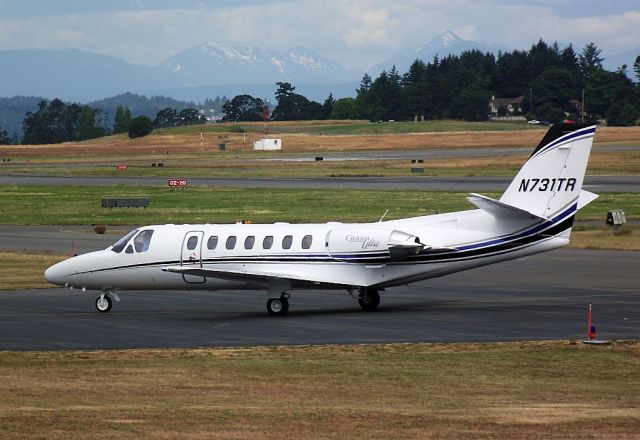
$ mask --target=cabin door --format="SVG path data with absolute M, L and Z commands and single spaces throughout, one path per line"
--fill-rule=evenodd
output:
M 185 234 L 182 244 L 181 257 L 181 266 L 192 268 L 202 268 L 202 244 L 204 236 L 204 231 L 191 231 Z M 184 281 L 188 283 L 202 283 L 206 282 L 206 278 L 202 276 L 183 274 Z

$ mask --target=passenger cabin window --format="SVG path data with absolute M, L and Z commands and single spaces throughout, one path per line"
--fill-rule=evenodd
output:
M 308 249 L 311 247 L 312 243 L 312 236 L 310 235 L 305 235 L 302 240 L 302 248 L 304 249 Z
M 207 242 L 207 249 L 212 250 L 213 250 L 217 247 L 218 241 L 218 237 L 216 236 L 210 236 Z
M 198 237 L 196 236 L 192 236 L 188 239 L 187 244 L 187 249 L 190 250 L 195 250 L 198 243 Z
M 251 249 L 254 247 L 255 241 L 255 236 L 247 236 L 245 240 L 244 245 L 245 249 Z
M 154 230 L 144 230 L 138 234 L 135 238 L 133 242 L 134 243 L 135 251 L 139 253 L 147 251 L 149 248 L 150 243 Z
M 290 249 L 292 244 L 293 238 L 291 235 L 287 235 L 283 238 L 282 243 L 282 248 L 285 249 Z
M 115 243 L 111 248 L 111 250 L 117 253 L 120 253 L 125 247 L 128 242 L 138 231 L 138 229 L 137 229 L 130 232 Z
M 263 240 L 263 246 L 262 244 L 263 249 L 271 249 L 274 240 L 273 236 L 266 236 Z
M 236 242 L 236 236 L 229 236 L 226 241 L 226 248 L 230 250 L 235 248 Z

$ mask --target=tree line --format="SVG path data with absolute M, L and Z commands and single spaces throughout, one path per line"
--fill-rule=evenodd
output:
M 267 114 L 270 120 L 354 119 L 383 120 L 442 119 L 487 120 L 490 97 L 521 97 L 515 114 L 555 122 L 568 118 L 577 119 L 582 116 L 588 119 L 605 118 L 609 125 L 634 125 L 640 116 L 640 55 L 636 59 L 633 68 L 637 80 L 636 84 L 626 76 L 628 66 L 622 66 L 613 72 L 603 69 L 600 49 L 590 42 L 577 54 L 571 44 L 561 50 L 557 43 L 550 45 L 540 40 L 527 51 L 516 50 L 495 55 L 474 50 L 425 62 L 418 59 L 402 74 L 394 68 L 382 72 L 374 79 L 365 73 L 356 91 L 356 96 L 336 99 L 330 94 L 322 104 L 295 92 L 295 87 L 287 82 L 278 82 L 275 94 L 276 104 L 272 109 L 269 102 L 246 94 L 238 95 L 228 101 L 225 97 L 205 101 L 204 105 L 216 107 L 222 111 L 226 121 L 261 121 Z M 90 139 L 112 133 L 128 133 L 132 137 L 143 136 L 153 129 L 206 123 L 206 119 L 200 109 L 168 106 L 157 111 L 154 120 L 145 115 L 133 116 L 128 106 L 116 106 L 112 128 L 106 112 L 88 105 L 66 104 L 59 99 L 39 101 L 37 111 L 27 112 L 22 123 L 24 132 L 23 144 L 55 143 Z M 0 143 L 15 142 L 0 126 Z M 585 98 L 584 115 L 579 115 L 583 91 Z M 154 97 L 155 101 L 173 103 L 170 98 Z M 132 100 L 138 95 L 124 94 Z
M 227 101 L 226 97 L 209 98 L 199 103 L 181 101 L 162 96 L 154 96 L 150 98 L 130 93 L 126 93 L 89 104 L 66 103 L 59 99 L 48 100 L 40 97 L 26 97 L 0 98 L 0 121 L 4 121 L 0 127 L 0 144 L 14 144 L 25 143 L 42 144 L 52 142 L 60 142 L 84 140 L 110 134 L 129 133 L 129 123 L 135 119 L 134 129 L 131 133 L 134 137 L 146 134 L 148 128 L 165 127 L 201 123 L 205 121 L 205 114 L 220 114 L 223 104 Z M 91 123 L 91 112 L 93 112 L 93 123 Z M 167 122 L 166 116 L 171 116 Z M 165 121 L 161 122 L 164 115 Z
M 112 129 L 109 129 L 103 110 L 93 108 L 87 105 L 67 104 L 57 98 L 50 102 L 46 100 L 39 101 L 37 112 L 26 112 L 23 122 L 23 144 L 45 144 L 89 140 L 111 134 L 127 133 L 131 138 L 140 137 L 150 133 L 155 128 L 173 127 L 206 123 L 206 118 L 198 109 L 185 109 L 178 111 L 172 108 L 166 108 L 159 111 L 153 121 L 144 114 L 133 117 L 129 108 L 121 106 L 116 107 Z M 0 128 L 0 144 L 8 144 L 13 142 L 6 132 Z
M 634 125 L 640 116 L 640 88 L 626 76 L 627 66 L 622 66 L 615 72 L 604 70 L 600 51 L 594 43 L 587 44 L 578 55 L 571 45 L 561 50 L 556 42 L 552 46 L 540 40 L 527 51 L 516 50 L 495 55 L 474 50 L 427 62 L 417 59 L 403 75 L 394 67 L 389 71 L 382 71 L 375 80 L 365 73 L 354 97 L 335 99 L 330 95 L 322 105 L 295 93 L 295 87 L 288 83 L 277 83 L 276 105 L 271 114 L 271 120 L 341 119 L 396 120 L 410 120 L 418 117 L 428 119 L 461 119 L 471 121 L 485 121 L 489 115 L 489 102 L 492 96 L 513 98 L 520 97 L 521 106 L 514 112 L 528 117 L 557 122 L 566 118 L 577 119 L 582 116 L 588 119 L 606 118 L 610 125 Z M 263 118 L 265 102 L 249 95 L 238 95 L 223 105 L 224 121 L 258 121 Z M 640 85 L 640 55 L 632 67 Z M 584 114 L 579 116 L 583 90 L 585 97 Z

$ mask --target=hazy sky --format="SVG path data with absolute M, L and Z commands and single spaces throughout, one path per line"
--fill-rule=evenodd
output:
M 250 0 L 0 0 L 0 50 L 36 48 L 75 48 L 110 55 L 141 64 L 155 64 L 176 53 L 205 42 L 218 42 L 234 46 L 256 45 L 263 48 L 280 49 L 301 45 L 309 47 L 349 68 L 364 70 L 401 49 L 418 47 L 444 31 L 451 30 L 468 39 L 489 41 L 520 49 L 527 48 L 541 37 L 548 42 L 573 43 L 578 50 L 592 40 L 607 54 L 612 55 L 640 47 L 640 0 L 311 0 L 254 1 Z

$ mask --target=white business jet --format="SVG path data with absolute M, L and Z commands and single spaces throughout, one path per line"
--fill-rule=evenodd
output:
M 107 249 L 72 257 L 47 269 L 45 276 L 49 282 L 74 289 L 102 291 L 95 304 L 98 312 L 108 312 L 121 290 L 181 289 L 185 290 L 264 289 L 267 293 L 267 311 L 272 315 L 287 314 L 291 290 L 303 289 L 341 289 L 350 292 L 364 310 L 375 310 L 379 304 L 381 291 L 388 288 L 555 249 L 567 244 L 577 210 L 594 200 L 598 196 L 581 189 L 596 127 L 559 124 L 549 130 L 499 200 L 472 193 L 467 199 L 479 209 L 371 223 L 276 224 L 217 224 L 153 225 L 135 229 Z

